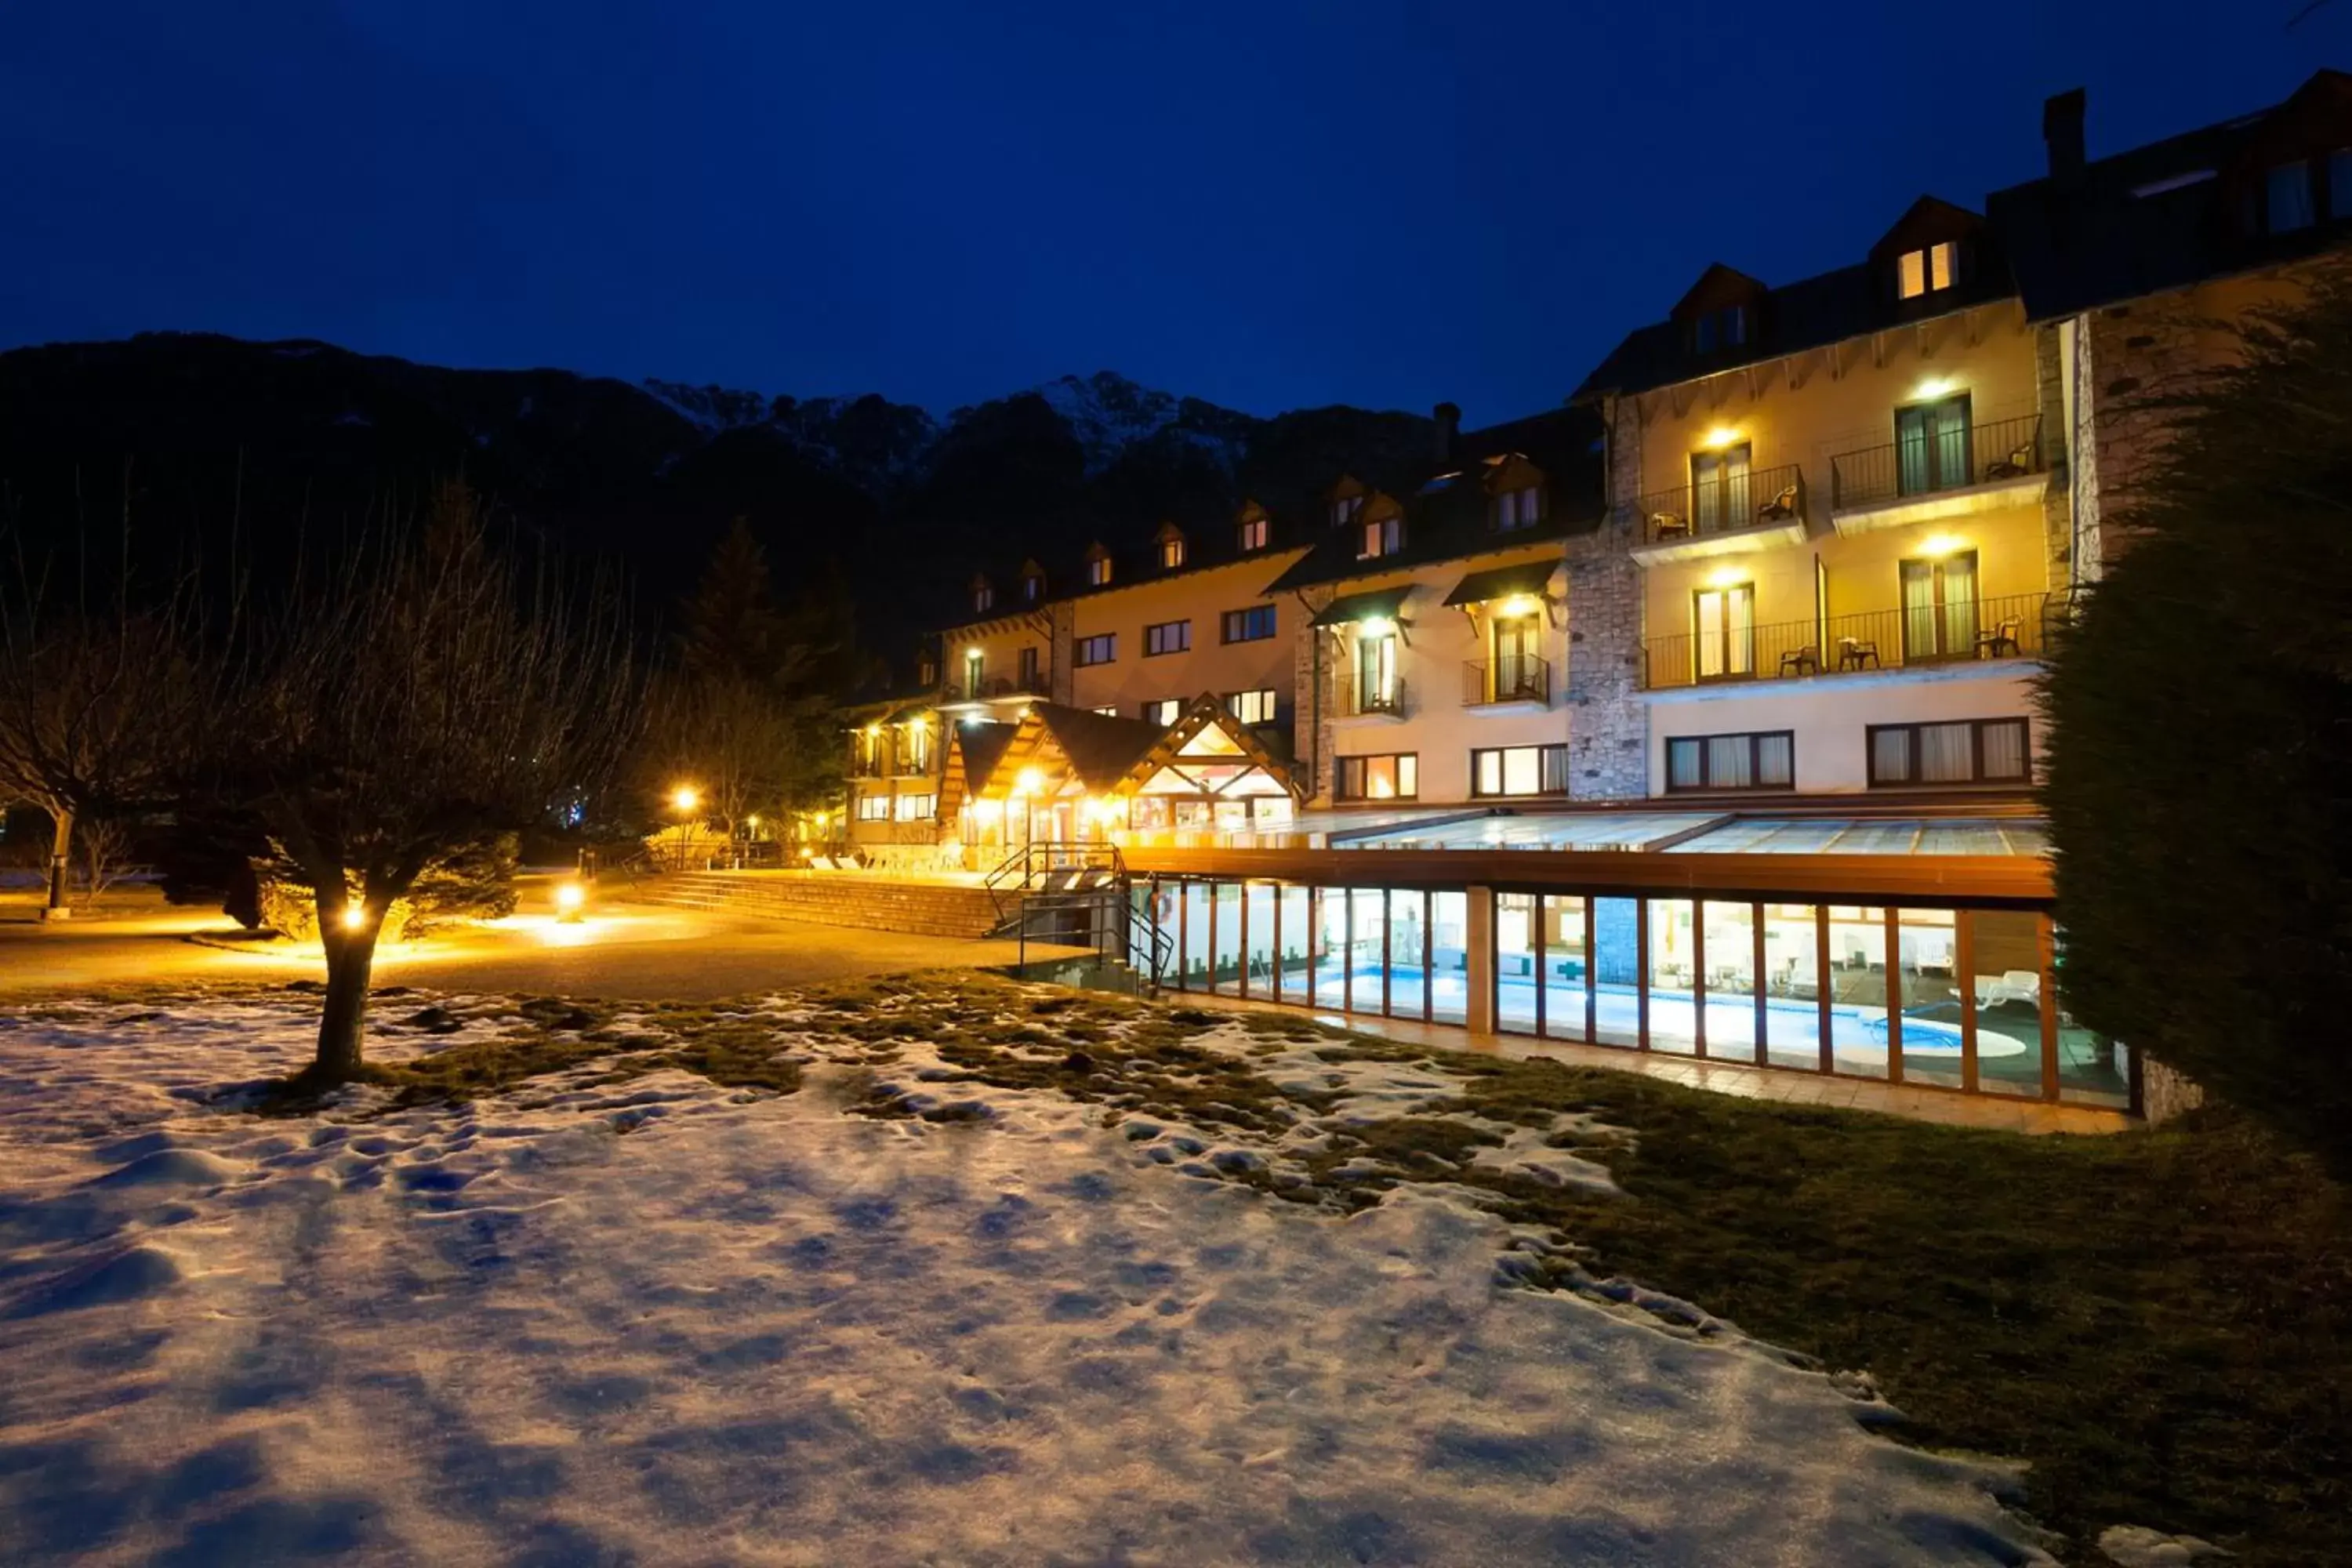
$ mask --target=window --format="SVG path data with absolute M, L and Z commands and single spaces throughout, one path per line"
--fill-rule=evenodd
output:
M 1879 787 L 1985 783 L 2027 783 L 2031 778 L 2028 721 L 2021 717 L 1931 723 L 1869 726 L 1866 732 L 1869 784 Z
M 1692 322 L 1692 345 L 1696 353 L 1703 355 L 1739 346 L 1747 341 L 1747 310 L 1744 305 L 1730 305 L 1704 314 Z
M 1044 580 L 1041 574 L 1032 574 L 1024 576 L 1023 580 L 1023 588 L 1024 597 L 1026 602 L 1034 604 L 1042 599 L 1044 589 Z
M 1360 559 L 1395 554 L 1402 546 L 1402 517 L 1393 513 L 1364 523 L 1362 542 L 1360 551 Z
M 1118 717 L 1118 707 L 1114 704 L 1095 707 L 1090 710 L 1098 715 L 1106 717 Z
M 1958 242 L 1947 241 L 1903 253 L 1898 259 L 1898 297 L 1906 300 L 1951 288 L 1957 279 L 1958 263 Z
M 1417 752 L 1338 757 L 1337 796 L 1350 801 L 1410 800 L 1417 798 Z
M 975 585 L 971 593 L 974 614 L 984 615 L 992 611 L 994 602 L 992 586 L 983 583 Z
M 1184 700 L 1174 698 L 1148 701 L 1142 704 L 1141 716 L 1144 720 L 1165 728 L 1173 725 L 1181 715 L 1184 708 Z
M 1034 646 L 1021 647 L 1018 656 L 1018 686 L 1021 690 L 1031 692 L 1043 692 L 1045 684 L 1041 672 L 1041 661 L 1040 649 Z
M 974 700 L 982 696 L 983 681 L 983 652 L 977 647 L 967 651 L 964 661 L 965 679 L 965 697 Z
M 2339 219 L 2352 216 L 2352 149 L 2341 149 L 2329 153 L 2327 161 L 2328 211 L 2331 218 Z
M 903 731 L 900 750 L 900 773 L 923 773 L 929 770 L 931 755 L 931 737 L 928 724 L 919 722 L 908 725 Z
M 1172 570 L 1182 566 L 1185 560 L 1185 542 L 1181 537 L 1170 536 L 1159 541 L 1159 564 L 1162 570 Z
M 1109 584 L 1112 577 L 1112 564 L 1109 555 L 1106 552 L 1098 551 L 1087 558 L 1087 577 L 1089 585 L 1099 586 Z
M 2273 167 L 2265 176 L 2266 226 L 2269 233 L 2281 234 L 2309 227 L 2315 221 L 2312 198 L 2310 170 L 2307 161 L 2301 160 Z
M 1669 738 L 1666 747 L 1668 793 L 1703 790 L 1793 789 L 1793 734 L 1790 731 Z
M 918 670 L 918 685 L 924 688 L 935 687 L 939 681 L 939 665 L 934 658 L 927 654 L 919 658 Z
M 892 807 L 892 797 L 885 794 L 860 794 L 857 798 L 856 814 L 858 821 L 889 821 Z
M 1188 651 L 1190 647 L 1190 621 L 1187 619 L 1150 625 L 1145 627 L 1145 657 L 1151 657 Z
M 1896 410 L 1898 492 L 1906 496 L 1932 493 L 1966 486 L 1971 482 L 1970 400 L 1966 393 L 1930 403 L 1913 405 Z
M 1360 494 L 1336 499 L 1332 504 L 1332 520 L 1335 527 L 1344 527 L 1355 521 L 1360 513 L 1364 503 L 1364 497 Z
M 1272 605 L 1262 605 L 1224 612 L 1222 618 L 1222 640 L 1228 644 L 1271 638 L 1276 635 L 1276 608 Z
M 1532 486 L 1504 491 L 1495 498 L 1495 526 L 1498 531 L 1508 531 L 1530 527 L 1539 521 L 1541 490 Z
M 1755 520 L 1749 504 L 1751 444 L 1744 442 L 1715 450 L 1695 453 L 1690 457 L 1694 532 L 1706 533 L 1747 526 Z
M 1737 583 L 1694 592 L 1694 679 L 1700 681 L 1745 678 L 1754 674 L 1753 584 Z
M 1355 648 L 1356 700 L 1353 710 L 1359 714 L 1398 713 L 1401 710 L 1402 687 L 1397 669 L 1397 639 L 1392 631 L 1381 635 L 1359 635 Z
M 1269 521 L 1265 516 L 1246 518 L 1239 523 L 1237 531 L 1237 551 L 1243 554 L 1265 549 L 1269 541 Z
M 1238 721 L 1246 725 L 1264 725 L 1276 722 L 1276 693 L 1274 688 L 1229 693 L 1225 700 L 1227 710 Z
M 1923 663 L 1944 658 L 1973 657 L 1976 653 L 1979 621 L 1977 553 L 1971 551 L 1933 559 L 1905 560 L 1899 563 L 1904 662 Z
M 1549 744 L 1473 750 L 1470 756 L 1473 796 L 1516 796 L 1565 792 L 1568 786 L 1567 748 L 1564 742 Z
M 915 822 L 930 818 L 935 813 L 935 796 L 929 794 L 917 795 L 901 795 L 895 797 L 894 819 L 902 822 Z
M 1074 665 L 1081 668 L 1108 663 L 1115 660 L 1116 634 L 1106 633 L 1076 640 L 1074 646 Z

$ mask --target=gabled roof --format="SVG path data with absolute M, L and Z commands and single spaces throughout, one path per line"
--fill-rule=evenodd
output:
M 1116 788 L 1137 788 L 1165 768 L 1181 764 L 1184 757 L 1197 749 L 1201 737 L 1214 731 L 1231 749 L 1221 751 L 1215 761 L 1244 761 L 1284 784 L 1296 797 L 1304 798 L 1304 788 L 1292 775 L 1288 767 L 1272 753 L 1251 729 L 1234 720 L 1213 693 L 1205 693 L 1195 699 L 1151 748 L 1131 766 Z
M 1997 192 L 1987 202 L 1990 218 L 2002 236 L 2031 319 L 2047 320 L 2343 247 L 2352 233 L 2341 220 L 2280 235 L 2251 233 L 2243 208 L 2273 165 L 2352 145 L 2352 75 L 2324 68 L 2280 102 L 2255 112 L 2116 153 Z

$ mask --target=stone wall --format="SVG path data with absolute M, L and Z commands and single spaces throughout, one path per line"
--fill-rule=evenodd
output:
M 1309 624 L 1336 597 L 1336 588 L 1320 584 L 1299 591 L 1299 629 L 1293 640 L 1293 752 L 1297 776 L 1306 787 L 1311 805 L 1329 805 L 1334 784 L 1331 661 L 1333 642 L 1329 633 Z
M 2206 1096 L 2201 1087 L 2171 1068 L 2144 1056 L 2141 1059 L 2142 1087 L 2142 1115 L 2148 1125 L 2156 1125 L 2204 1104 Z
M 1630 504 L 1613 505 L 1601 529 L 1567 542 L 1568 657 L 1566 683 L 1570 795 L 1578 800 L 1629 800 L 1647 797 L 1648 713 L 1641 696 L 1643 585 L 1640 569 L 1628 555 L 1639 523 Z M 1609 494 L 1613 502 L 1640 493 L 1642 458 L 1639 415 L 1633 399 L 1611 398 L 1603 411 L 1609 432 Z
M 2046 324 L 2035 331 L 2034 344 L 2037 392 L 2044 458 L 2051 475 L 2042 500 L 2047 589 L 2055 595 L 2071 585 L 2074 526 L 2070 457 L 2074 443 L 2064 387 L 2067 369 L 2061 349 L 2062 327 Z

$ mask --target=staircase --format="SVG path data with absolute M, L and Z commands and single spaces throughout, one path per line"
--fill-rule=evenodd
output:
M 644 885 L 635 896 L 643 902 L 738 915 L 950 938 L 976 939 L 988 935 L 1001 921 L 997 901 L 986 888 L 951 883 L 897 879 L 863 873 L 782 870 L 675 871 Z
M 1001 916 L 991 935 L 1013 938 L 1021 947 L 1020 971 L 1028 973 L 1027 952 L 1030 943 L 1091 950 L 1091 956 L 1067 975 L 1053 975 L 1062 983 L 1154 995 L 1172 955 L 1172 939 L 1142 918 L 1131 897 L 1132 880 L 1117 847 L 1098 844 L 1034 843 L 1015 851 L 988 875 L 983 885 Z M 1070 959 L 1047 960 L 1052 966 L 1068 966 Z

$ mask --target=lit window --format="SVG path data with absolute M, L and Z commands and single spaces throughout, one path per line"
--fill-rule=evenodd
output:
M 1087 667 L 1113 662 L 1116 656 L 1116 634 L 1108 633 L 1079 639 L 1074 645 L 1074 664 L 1078 667 Z
M 1145 628 L 1145 657 L 1151 657 L 1188 651 L 1190 647 L 1190 623 L 1188 619 L 1149 625 Z
M 1032 604 L 1035 603 L 1043 596 L 1044 582 L 1042 576 L 1034 574 L 1024 577 L 1023 586 L 1024 599 Z
M 1274 689 L 1232 692 L 1226 699 L 1227 710 L 1238 721 L 1246 725 L 1270 724 L 1276 721 L 1276 692 Z
M 1472 794 L 1475 796 L 1507 796 L 1564 793 L 1567 788 L 1567 749 L 1564 743 L 1473 750 L 1471 756 Z
M 1364 499 L 1360 494 L 1339 499 L 1334 501 L 1332 509 L 1334 527 L 1344 527 L 1353 522 L 1359 517 L 1363 506 Z
M 1160 541 L 1159 560 L 1161 570 L 1171 570 L 1182 566 L 1185 559 L 1185 543 L 1181 538 L 1171 537 Z
M 1400 550 L 1402 542 L 1402 518 L 1392 514 L 1364 523 L 1360 558 L 1370 558 L 1394 554 Z
M 1246 553 L 1265 549 L 1268 543 L 1269 531 L 1268 520 L 1261 516 L 1244 520 L 1238 526 L 1237 548 L 1240 552 Z
M 1094 708 L 1090 710 L 1100 716 L 1108 717 L 1118 717 L 1118 710 L 1116 705 L 1101 705 Z
M 1181 715 L 1184 706 L 1182 699 L 1171 698 L 1146 702 L 1142 705 L 1141 715 L 1144 720 L 1165 728 L 1173 725 Z
M 2031 782 L 2031 762 L 2027 721 L 2023 717 L 1933 723 L 1869 726 L 1866 731 L 1868 782 L 1873 788 L 1956 784 Z
M 1097 586 L 1106 585 L 1111 581 L 1111 561 L 1108 554 L 1098 554 L 1089 558 L 1087 564 L 1087 579 L 1090 585 Z
M 930 764 L 930 733 L 927 725 L 916 724 L 906 728 L 903 732 L 900 748 L 900 770 L 902 773 L 919 773 L 928 772 Z
M 1793 734 L 1790 731 L 1671 738 L 1666 742 L 1667 792 L 1748 789 L 1785 789 L 1793 788 Z
M 918 795 L 900 795 L 895 798 L 894 818 L 904 823 L 929 819 L 935 814 L 935 796 L 929 794 Z
M 893 798 L 887 794 L 861 794 L 857 800 L 857 819 L 861 821 L 886 821 L 890 819 Z
M 1263 605 L 1224 612 L 1222 617 L 1222 640 L 1228 644 L 1271 638 L 1276 635 L 1276 611 L 1274 605 Z
M 1957 243 L 1950 240 L 1903 254 L 1898 260 L 1898 290 L 1901 299 L 1909 300 L 1950 288 L 1955 281 L 1957 268 Z
M 1353 801 L 1409 800 L 1417 798 L 1417 752 L 1339 757 L 1337 792 L 1339 799 Z
M 975 614 L 987 614 L 993 606 L 993 594 L 992 587 L 984 583 L 975 585 L 973 592 L 973 609 Z
M 1533 526 L 1539 519 L 1540 489 L 1532 486 L 1502 492 L 1496 499 L 1496 525 L 1498 530 L 1507 531 Z

